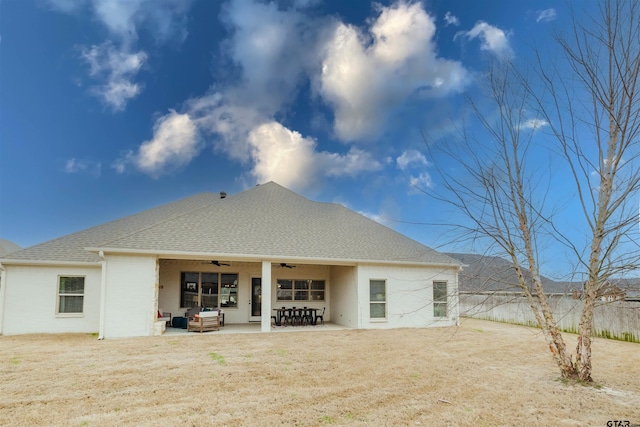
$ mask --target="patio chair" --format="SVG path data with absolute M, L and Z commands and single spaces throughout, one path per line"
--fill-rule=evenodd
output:
M 313 325 L 314 321 L 313 316 L 313 310 L 309 309 L 307 308 L 309 307 L 304 307 L 302 313 L 302 325 Z
M 320 319 L 322 323 L 323 326 L 324 324 L 324 316 L 326 308 L 327 307 L 323 307 L 321 314 L 316 314 L 314 322 L 314 325 L 317 325 L 318 321 L 318 319 Z
M 284 307 L 282 307 L 281 318 L 281 324 L 282 326 L 286 326 L 288 324 L 293 326 L 293 322 L 292 309 L 287 309 Z
M 202 311 L 202 307 L 198 306 L 194 306 L 189 309 L 188 310 L 185 314 L 185 318 L 186 317 L 188 321 L 193 320 L 196 314 L 198 314 Z
M 302 308 L 292 307 L 290 314 L 291 318 L 292 326 L 298 326 L 302 325 L 303 318 L 302 315 Z
M 171 324 L 172 316 L 170 312 L 166 312 L 158 307 L 158 321 L 165 321 L 167 325 L 167 326 L 171 326 Z

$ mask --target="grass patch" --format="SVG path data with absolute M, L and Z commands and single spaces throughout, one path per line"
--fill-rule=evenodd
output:
M 585 387 L 592 387 L 598 390 L 602 389 L 602 385 L 596 382 L 586 382 L 579 379 L 571 379 L 559 377 L 555 380 L 565 385 L 579 385 Z
M 320 422 L 326 424 L 335 424 L 336 422 L 337 421 L 333 418 L 327 415 L 324 415 L 317 420 Z
M 215 361 L 223 365 L 226 363 L 224 357 L 214 352 L 209 353 L 209 354 L 213 361 Z

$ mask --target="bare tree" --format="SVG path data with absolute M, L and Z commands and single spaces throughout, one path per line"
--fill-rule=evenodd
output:
M 631 238 L 638 224 L 637 196 L 640 185 L 640 170 L 638 166 L 640 121 L 640 4 L 634 0 L 624 1 L 609 0 L 600 4 L 599 14 L 584 22 L 579 22 L 574 18 L 571 34 L 567 37 L 557 35 L 556 39 L 572 72 L 572 79 L 564 79 L 542 67 L 538 68 L 547 96 L 535 96 L 537 110 L 548 122 L 563 157 L 570 168 L 585 219 L 588 223 L 590 232 L 590 244 L 587 251 L 575 251 L 586 276 L 583 309 L 581 317 L 575 364 L 578 379 L 591 382 L 591 333 L 593 326 L 593 309 L 600 292 L 611 277 L 638 267 L 640 257 L 637 251 L 622 243 Z M 585 94 L 584 103 L 576 103 L 575 94 Z M 538 93 L 532 86 L 526 87 L 533 96 Z
M 638 166 L 640 121 L 639 97 L 640 59 L 640 2 L 623 0 L 600 2 L 599 14 L 581 22 L 575 13 L 569 35 L 556 34 L 561 60 L 551 67 L 538 50 L 535 72 L 527 74 L 518 71 L 517 65 L 502 63 L 490 69 L 487 75 L 487 89 L 481 102 L 493 107 L 470 100 L 474 115 L 485 132 L 469 134 L 470 126 L 462 126 L 458 144 L 430 143 L 455 160 L 458 168 L 454 173 L 441 169 L 446 192 L 434 196 L 453 204 L 471 222 L 459 226 L 469 237 L 488 239 L 510 258 L 522 290 L 534 314 L 563 377 L 592 382 L 591 340 L 594 306 L 610 278 L 640 267 L 640 249 L 633 239 L 637 235 L 640 170 Z M 543 245 L 550 237 L 559 241 L 571 252 L 584 279 L 583 301 L 577 349 L 573 352 L 569 350 L 558 327 L 542 285 L 540 263 Z M 568 166 L 581 211 L 576 214 L 588 225 L 584 241 L 573 241 L 556 220 L 548 190 L 555 176 L 542 166 L 545 160 L 541 153 L 547 153 L 547 164 L 557 162 Z M 524 269 L 531 271 L 530 279 L 525 278 Z

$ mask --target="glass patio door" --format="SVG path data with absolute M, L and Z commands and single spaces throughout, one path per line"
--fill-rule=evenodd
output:
M 261 305 L 262 293 L 261 278 L 251 278 L 251 312 L 250 321 L 261 321 Z

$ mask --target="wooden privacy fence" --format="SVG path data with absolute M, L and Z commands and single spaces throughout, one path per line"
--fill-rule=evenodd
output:
M 459 299 L 461 316 L 537 327 L 537 323 L 532 311 L 524 296 L 517 293 L 508 294 L 504 293 L 461 293 Z M 597 302 L 594 311 L 594 322 L 593 335 L 595 336 L 633 342 L 640 342 L 640 302 L 614 301 L 612 302 Z M 560 329 L 567 332 L 577 333 L 583 302 L 575 299 L 570 295 L 551 294 L 549 298 L 549 303 Z

